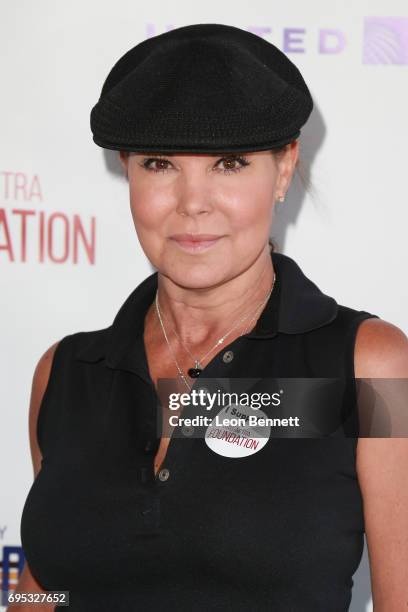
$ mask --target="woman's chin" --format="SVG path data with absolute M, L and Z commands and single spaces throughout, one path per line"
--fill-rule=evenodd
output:
M 174 283 L 189 289 L 204 289 L 212 287 L 225 281 L 228 276 L 228 271 L 220 261 L 216 264 L 202 261 L 187 262 L 180 259 L 172 259 L 172 261 L 166 261 L 166 265 L 160 268 L 160 272 L 173 281 Z

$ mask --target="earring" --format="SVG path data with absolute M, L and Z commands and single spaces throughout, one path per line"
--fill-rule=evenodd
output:
M 281 195 L 277 198 L 279 202 L 283 202 L 285 200 L 285 196 L 283 195 Z

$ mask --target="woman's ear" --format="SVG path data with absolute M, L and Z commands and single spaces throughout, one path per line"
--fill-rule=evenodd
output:
M 285 148 L 278 156 L 279 179 L 278 184 L 279 190 L 286 194 L 293 176 L 299 156 L 299 141 L 297 140 L 288 144 Z

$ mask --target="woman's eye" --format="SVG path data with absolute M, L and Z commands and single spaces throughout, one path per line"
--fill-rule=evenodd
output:
M 222 157 L 216 164 L 216 168 L 220 163 L 225 164 L 224 168 L 220 168 L 222 173 L 227 174 L 235 172 L 239 172 L 243 168 L 251 163 L 244 157 L 240 156 Z M 164 172 L 168 171 L 168 164 L 170 164 L 170 161 L 163 158 L 148 158 L 143 161 L 142 166 L 147 170 L 155 172 Z M 152 166 L 153 163 L 156 164 L 156 168 Z M 237 162 L 240 165 L 236 166 Z
M 220 162 L 225 163 L 226 161 L 226 165 L 223 170 L 224 174 L 228 174 L 231 172 L 239 172 L 242 168 L 246 166 L 250 163 L 245 157 L 239 156 L 234 156 L 232 157 L 225 157 L 220 160 L 217 164 L 217 166 Z M 240 164 L 237 168 L 235 165 L 237 161 Z
M 143 167 L 149 170 L 156 172 L 165 172 L 167 171 L 167 167 L 162 167 L 164 166 L 169 163 L 171 163 L 167 160 L 158 158 L 149 158 L 143 161 Z M 150 162 L 153 162 L 158 163 L 158 167 L 154 168 L 155 167 L 151 167 Z

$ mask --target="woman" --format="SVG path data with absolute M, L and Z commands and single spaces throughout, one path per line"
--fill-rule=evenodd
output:
M 399 612 L 406 604 L 408 579 L 407 479 L 408 451 L 406 440 L 358 439 L 344 436 L 296 439 L 270 438 L 260 451 L 234 457 L 209 446 L 202 437 L 157 435 L 170 412 L 160 380 L 173 379 L 173 390 L 192 392 L 203 379 L 283 377 L 406 377 L 408 372 L 408 340 L 400 329 L 373 314 L 342 306 L 311 282 L 292 258 L 270 250 L 268 238 L 276 200 L 284 201 L 299 157 L 299 133 L 313 108 L 310 93 L 297 68 L 275 46 L 241 29 L 219 24 L 199 24 L 180 28 L 143 42 L 124 55 L 111 70 L 90 119 L 96 144 L 117 151 L 129 181 L 131 210 L 139 242 L 156 272 L 140 283 L 120 308 L 111 327 L 68 335 L 47 350 L 35 370 L 30 411 L 30 433 L 36 477 L 23 508 L 21 536 L 27 560 L 18 590 L 69 590 L 71 610 L 178 610 L 347 611 L 350 605 L 352 577 L 361 559 L 364 529 L 368 540 L 375 612 Z

